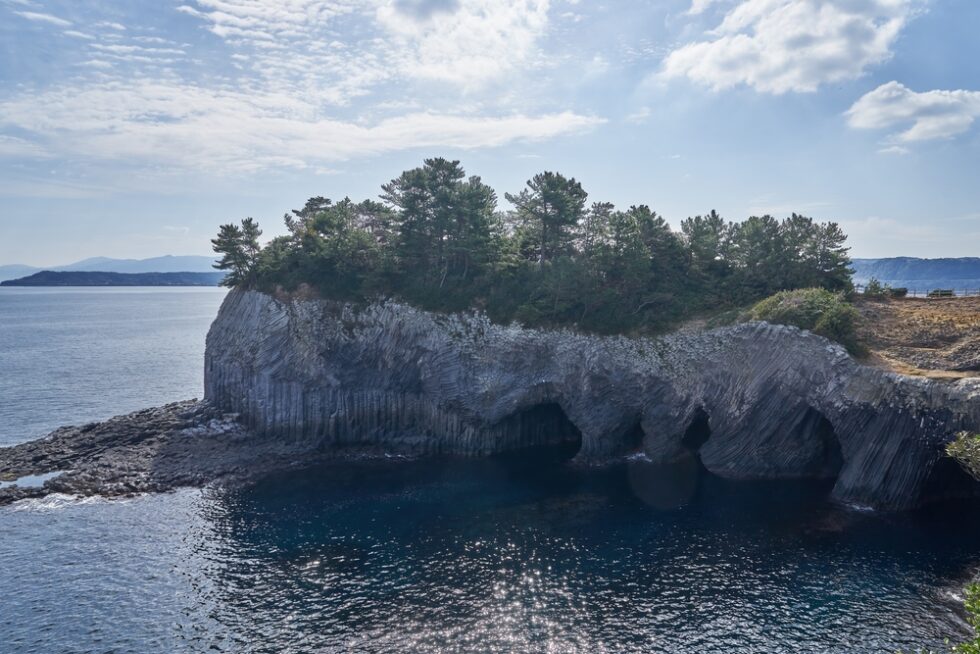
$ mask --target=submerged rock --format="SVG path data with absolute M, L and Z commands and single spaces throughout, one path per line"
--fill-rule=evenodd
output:
M 711 473 L 735 479 L 835 478 L 834 498 L 846 503 L 901 510 L 944 497 L 976 494 L 979 486 L 942 455 L 944 446 L 959 430 L 980 430 L 980 380 L 949 383 L 904 376 L 859 364 L 842 348 L 818 336 L 791 327 L 751 323 L 699 333 L 679 333 L 658 339 L 590 336 L 564 331 L 543 331 L 496 325 L 479 315 L 435 315 L 390 301 L 361 308 L 320 300 L 281 301 L 259 292 L 234 291 L 228 296 L 208 336 L 205 378 L 207 402 L 223 411 L 238 413 L 249 427 L 268 440 L 333 452 L 362 445 L 420 454 L 486 455 L 544 446 L 569 448 L 579 460 L 600 460 L 642 450 L 653 462 L 670 462 L 696 456 Z

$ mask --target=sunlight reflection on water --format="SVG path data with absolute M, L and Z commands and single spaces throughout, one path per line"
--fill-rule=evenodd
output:
M 120 502 L 63 503 L 58 510 L 0 510 L 0 588 L 7 588 L 0 630 L 8 652 L 54 651 L 413 652 L 772 652 L 783 651 L 878 652 L 934 646 L 963 631 L 953 594 L 979 560 L 980 529 L 959 527 L 937 512 L 903 516 L 861 514 L 825 503 L 826 487 L 802 484 L 747 485 L 702 478 L 687 507 L 659 511 L 635 496 L 627 467 L 514 472 L 492 462 L 452 461 L 333 466 L 271 479 L 241 491 L 187 491 Z M 958 507 L 960 519 L 978 509 Z

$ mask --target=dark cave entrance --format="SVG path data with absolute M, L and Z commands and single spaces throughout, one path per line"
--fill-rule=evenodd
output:
M 637 421 L 635 425 L 624 434 L 622 442 L 622 451 L 628 454 L 633 454 L 642 451 L 644 442 L 645 434 L 640 421 Z
M 710 417 L 703 407 L 699 407 L 695 412 L 690 423 L 683 436 L 681 441 L 683 446 L 698 458 L 700 458 L 698 453 L 701 448 L 709 439 L 711 435 L 710 422 Z
M 568 417 L 558 403 L 550 402 L 529 407 L 504 420 L 502 426 L 509 435 L 507 449 L 498 453 L 495 457 L 511 461 L 525 463 L 534 463 L 563 462 L 574 458 L 582 447 L 582 435 L 580 431 Z
M 681 451 L 672 451 L 674 457 L 666 461 L 652 462 L 646 459 L 632 459 L 627 463 L 626 477 L 631 493 L 645 504 L 660 510 L 676 510 L 693 502 L 699 494 L 703 480 L 709 473 L 702 463 L 699 451 L 711 436 L 708 413 L 700 406 L 694 413 L 681 439 Z M 641 439 L 643 432 L 638 426 Z
M 921 499 L 923 503 L 956 499 L 968 499 L 980 497 L 980 482 L 976 481 L 954 458 L 947 456 L 943 456 L 935 462 L 922 487 Z
M 832 424 L 825 415 L 813 407 L 809 407 L 803 415 L 795 430 L 805 443 L 814 439 L 818 444 L 813 463 L 813 471 L 819 478 L 837 478 L 843 463 L 843 457 L 838 436 Z

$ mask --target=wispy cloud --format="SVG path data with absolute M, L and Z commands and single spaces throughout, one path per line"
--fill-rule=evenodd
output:
M 525 65 L 534 58 L 536 42 L 548 25 L 549 0 L 457 0 L 438 4 L 439 11 L 406 10 L 406 6 L 418 7 L 420 3 L 390 2 L 382 4 L 377 11 L 378 23 L 387 30 L 393 40 L 394 49 L 389 54 L 390 61 L 397 63 L 402 74 L 452 83 L 468 88 L 473 88 L 498 79 L 518 66 Z
M 150 163 L 188 170 L 205 170 L 228 174 L 253 172 L 273 168 L 313 168 L 331 162 L 413 148 L 449 147 L 466 149 L 495 147 L 515 142 L 532 142 L 591 129 L 604 122 L 599 118 L 567 112 L 538 115 L 509 114 L 496 116 L 417 112 L 364 124 L 322 117 L 316 105 L 291 96 L 255 91 L 205 88 L 157 81 L 144 81 L 134 85 L 112 82 L 80 88 L 57 89 L 38 95 L 0 103 L 0 124 L 30 133 L 41 152 L 55 151 L 86 158 Z
M 194 60 L 190 47 L 104 20 L 87 25 L 100 36 L 87 44 L 88 55 L 77 65 L 96 70 L 90 79 L 40 91 L 29 89 L 0 102 L 0 126 L 26 139 L 17 145 L 23 156 L 57 154 L 94 160 L 137 162 L 158 168 L 246 173 L 274 168 L 328 170 L 331 162 L 413 148 L 448 147 L 470 149 L 541 140 L 589 130 L 604 122 L 598 117 L 558 108 L 498 103 L 493 95 L 476 96 L 476 91 L 517 70 L 535 66 L 539 41 L 548 26 L 549 0 L 190 0 L 176 8 L 225 42 L 235 78 L 212 76 L 208 82 L 190 81 L 179 63 Z M 356 119 L 345 118 L 342 109 L 354 100 L 381 92 L 386 96 L 362 101 Z M 426 83 L 449 84 L 440 102 L 432 102 Z
M 691 0 L 691 5 L 687 12 L 688 15 L 699 15 L 703 13 L 712 5 L 716 4 L 721 0 Z
M 50 14 L 30 11 L 14 11 L 15 14 L 30 21 L 46 23 L 62 27 L 68 27 L 72 25 L 71 21 L 66 20 Z
M 664 61 L 662 72 L 666 78 L 685 78 L 717 91 L 745 84 L 762 93 L 811 92 L 823 85 L 859 77 L 869 68 L 891 58 L 894 42 L 913 13 L 912 0 L 744 0 L 728 12 L 720 25 L 706 35 L 707 39 L 685 45 L 672 51 Z M 694 13 L 702 12 L 709 3 L 695 1 L 691 8 Z

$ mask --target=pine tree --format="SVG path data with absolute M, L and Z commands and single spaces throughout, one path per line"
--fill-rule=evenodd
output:
M 249 283 L 258 261 L 261 249 L 258 239 L 262 233 L 257 223 L 251 218 L 246 218 L 240 225 L 226 224 L 220 226 L 218 236 L 211 240 L 214 252 L 223 256 L 213 265 L 216 269 L 229 271 L 221 283 L 225 286 L 232 287 L 242 286 Z
M 536 235 L 538 261 L 541 266 L 546 262 L 572 253 L 576 228 L 582 220 L 588 195 L 579 183 L 573 178 L 567 178 L 558 173 L 547 171 L 536 175 L 526 183 L 526 188 L 516 195 L 506 194 L 506 198 L 515 205 L 518 213 L 530 228 L 530 233 Z

